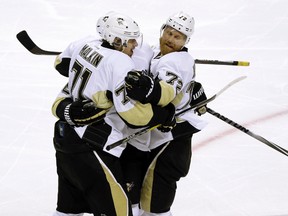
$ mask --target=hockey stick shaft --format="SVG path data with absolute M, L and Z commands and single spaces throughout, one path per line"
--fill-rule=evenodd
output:
M 16 36 L 18 40 L 27 50 L 33 54 L 38 55 L 58 55 L 62 52 L 54 51 L 50 51 L 41 49 L 40 47 L 36 45 L 28 34 L 27 31 L 23 30 L 24 31 L 19 32 Z M 249 62 L 241 61 L 229 61 L 209 60 L 204 60 L 196 59 L 195 62 L 197 64 L 205 64 L 224 65 L 244 66 L 249 66 Z
M 116 147 L 129 141 L 130 140 L 142 135 L 148 132 L 153 130 L 153 129 L 157 128 L 162 125 L 160 124 L 150 127 L 147 127 L 138 131 L 135 133 L 128 136 L 127 137 L 120 140 L 114 143 L 110 144 L 106 147 L 106 151 L 107 149 L 108 151 Z M 195 105 L 196 106 L 192 106 L 184 110 L 179 113 L 178 113 L 174 116 L 178 116 L 190 110 L 195 109 L 200 106 L 203 106 L 209 102 L 215 99 L 215 98 L 213 95 L 212 97 Z
M 252 132 L 248 129 L 242 126 L 228 118 L 215 111 L 210 108 L 207 108 L 207 112 L 216 117 L 227 123 L 241 131 L 245 133 L 263 143 L 267 145 L 277 151 L 287 156 L 288 156 L 288 150 L 285 149 L 270 141 L 269 141 L 263 137 Z
M 107 146 L 106 149 L 108 151 L 118 146 L 127 142 L 132 139 L 133 139 L 152 130 L 162 125 L 160 124 L 150 127 L 147 127 L 143 129 L 138 131 L 135 133 L 128 136 L 127 137 L 120 140 Z M 175 116 L 179 116 L 179 115 L 183 114 L 183 113 L 195 108 L 195 109 L 200 106 L 203 106 L 209 102 L 215 99 L 215 95 L 210 98 L 197 104 L 194 106 L 192 106 L 176 114 Z
M 246 61 L 228 61 L 212 60 L 205 60 L 195 59 L 195 63 L 198 64 L 207 64 L 222 65 L 239 66 L 249 66 L 250 64 L 250 62 Z
M 110 144 L 106 147 L 106 151 L 107 149 L 108 151 L 118 146 L 127 142 L 132 139 L 137 138 L 135 137 L 141 136 L 141 135 L 153 130 L 153 129 L 157 128 L 162 125 L 160 124 L 150 127 L 147 127 L 140 130 L 135 133 L 128 136 L 127 137 L 120 140 L 114 143 Z M 179 113 L 178 113 L 174 116 L 178 116 L 192 109 L 196 108 L 200 106 L 203 106 L 209 102 L 215 99 L 215 98 L 213 95 L 212 97 L 195 105 L 196 106 L 192 106 L 184 110 Z
M 217 93 L 211 97 L 190 107 L 181 111 L 174 116 L 179 116 L 184 113 L 193 109 L 196 109 L 203 106 L 212 101 L 226 90 L 233 85 L 242 80 L 246 78 L 246 76 L 243 76 L 239 77 L 229 83 Z M 106 150 L 110 151 L 109 150 L 127 142 L 132 139 L 150 131 L 160 126 L 160 124 L 157 125 L 152 127 L 147 127 L 143 129 L 120 140 L 107 146 L 106 149 Z
M 190 110 L 195 108 L 195 109 L 205 105 L 213 100 L 229 88 L 233 85 L 246 78 L 248 76 L 242 76 L 240 77 L 239 77 L 230 82 L 225 86 L 218 92 L 214 95 L 208 99 L 201 102 L 200 102 L 194 106 L 192 107 L 190 107 L 181 111 L 182 112 L 177 113 L 177 116 L 179 116 L 184 113 Z

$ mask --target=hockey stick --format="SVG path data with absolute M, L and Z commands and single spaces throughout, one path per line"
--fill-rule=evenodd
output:
M 57 55 L 61 53 L 62 52 L 44 50 L 40 48 L 40 47 L 36 45 L 25 30 L 24 30 L 20 32 L 16 35 L 16 36 L 19 41 L 27 50 L 33 54 L 38 55 Z M 195 62 L 197 64 L 205 64 L 224 65 L 244 66 L 249 66 L 249 62 L 241 61 L 228 61 L 208 60 L 202 60 L 196 59 Z
M 252 132 L 246 128 L 233 121 L 211 109 L 207 107 L 207 112 L 216 117 L 231 125 L 236 128 L 254 138 L 267 145 L 277 151 L 287 156 L 288 156 L 288 150 L 285 149 L 270 141 L 269 141 L 261 136 L 256 134 Z
M 198 64 L 206 64 L 223 65 L 240 66 L 249 66 L 250 64 L 250 62 L 244 61 L 227 61 L 211 60 L 205 60 L 195 59 L 195 63 Z
M 232 81 L 222 88 L 219 92 L 215 94 L 211 97 L 190 107 L 186 109 L 183 110 L 175 115 L 175 116 L 179 116 L 184 113 L 190 110 L 199 108 L 216 99 L 216 97 L 217 97 L 230 87 L 240 81 L 246 78 L 246 76 L 241 76 Z M 158 125 L 150 127 L 147 127 L 141 130 L 137 131 L 137 132 L 126 137 L 118 141 L 107 146 L 106 149 L 108 151 L 118 146 L 127 142 L 132 139 L 148 132 L 160 126 L 160 124 L 158 124 Z
M 25 30 L 24 30 L 20 32 L 19 32 L 16 36 L 18 40 L 27 50 L 33 54 L 38 55 L 57 55 L 61 53 L 62 52 L 50 51 L 44 50 L 37 46 L 33 41 Z

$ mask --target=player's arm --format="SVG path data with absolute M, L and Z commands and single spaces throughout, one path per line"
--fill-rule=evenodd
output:
M 58 55 L 55 60 L 54 65 L 55 69 L 62 75 L 66 77 L 70 76 L 69 75 L 69 69 L 71 58 L 67 57 L 62 58 L 62 56 L 60 55 Z
M 174 118 L 175 112 L 175 108 L 173 104 L 167 104 L 169 105 L 163 107 L 155 105 L 153 105 L 149 103 L 143 104 L 139 102 L 135 102 L 134 106 L 130 109 L 122 112 L 118 112 L 119 115 L 128 126 L 132 128 L 151 126 L 154 126 L 159 124 L 166 125 L 171 122 Z
M 57 98 L 52 109 L 55 114 L 59 119 L 64 120 L 71 125 L 75 126 L 79 126 L 88 125 L 97 122 L 101 120 L 105 117 L 105 115 L 108 110 L 95 107 L 94 102 L 90 100 L 76 101 L 74 101 L 69 98 Z
M 168 105 L 175 97 L 176 94 L 175 87 L 169 83 L 163 80 L 157 79 L 159 78 L 154 79 L 142 71 L 130 71 L 125 78 L 125 85 L 127 93 L 127 95 L 131 98 L 140 102 L 144 104 L 149 103 L 157 105 L 162 106 Z
M 72 55 L 73 51 L 74 47 L 75 49 L 75 44 L 73 43 L 71 43 L 64 51 L 57 56 L 54 62 L 54 68 L 62 75 L 66 77 L 70 76 L 69 75 L 69 69 Z
M 166 106 L 160 106 L 149 103 L 141 103 L 128 97 L 126 92 L 125 85 L 121 84 L 117 89 L 113 95 L 114 96 L 113 101 L 116 110 L 119 115 L 122 119 L 128 126 L 132 128 L 136 128 L 150 126 L 154 126 L 160 124 L 167 126 L 167 128 L 175 126 L 175 119 L 174 117 L 175 113 L 175 109 L 174 105 L 170 103 Z
M 193 89 L 192 94 L 190 105 L 191 106 L 192 106 L 201 102 L 207 99 L 207 97 L 205 93 L 204 89 L 201 83 L 194 81 Z M 203 105 L 205 106 L 200 107 L 195 110 L 195 112 L 199 115 L 205 114 L 207 110 L 207 105 Z
M 86 41 L 86 38 L 84 38 L 73 42 L 68 45 L 64 51 L 57 56 L 54 62 L 54 68 L 62 75 L 66 77 L 70 76 L 69 75 L 69 68 L 71 60 L 73 53 L 74 52 L 76 47 L 78 47 Z
M 59 95 L 58 96 L 52 106 L 52 111 L 53 115 L 64 121 L 65 121 L 71 125 L 76 126 L 80 126 L 87 125 L 92 123 L 97 122 L 103 119 L 108 109 L 105 109 L 97 108 L 92 100 L 83 100 L 73 101 L 69 94 L 69 92 L 66 85 Z

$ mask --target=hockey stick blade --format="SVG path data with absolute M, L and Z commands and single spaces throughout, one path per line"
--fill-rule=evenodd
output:
M 51 51 L 44 50 L 37 46 L 33 41 L 25 30 L 19 32 L 16 36 L 18 40 L 27 50 L 33 54 L 38 55 L 57 55 L 61 52 Z
M 250 62 L 246 61 L 227 61 L 211 60 L 207 60 L 195 59 L 195 63 L 198 64 L 206 64 L 223 65 L 240 66 L 249 66 L 250 64 Z
M 263 137 L 252 132 L 246 128 L 231 120 L 224 116 L 209 108 L 207 108 L 207 112 L 225 122 L 229 124 L 239 130 L 245 133 L 263 143 L 267 145 L 277 151 L 285 155 L 286 156 L 288 156 L 288 150 L 285 149 L 270 141 L 269 141 Z
M 211 97 L 190 107 L 186 109 L 183 110 L 175 115 L 175 116 L 179 116 L 184 113 L 193 109 L 196 109 L 205 105 L 210 102 L 214 100 L 221 94 L 230 87 L 240 81 L 246 78 L 246 76 L 243 76 L 239 77 L 229 83 L 218 92 Z M 132 139 L 150 131 L 160 126 L 160 124 L 157 125 L 152 127 L 147 127 L 141 130 L 137 131 L 137 132 L 126 137 L 118 141 L 107 146 L 106 149 L 108 151 L 118 146 L 127 142 Z

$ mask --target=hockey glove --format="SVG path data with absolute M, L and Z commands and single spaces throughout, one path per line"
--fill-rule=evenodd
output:
M 172 130 L 176 125 L 175 112 L 175 106 L 171 103 L 170 103 L 166 106 L 162 108 L 166 111 L 167 114 L 168 112 L 166 120 L 163 124 L 156 129 L 160 130 L 162 132 L 168 132 Z
M 93 102 L 90 100 L 85 100 L 81 101 L 76 101 L 69 104 L 65 107 L 64 112 L 64 117 L 65 119 L 70 125 L 79 126 L 87 125 L 102 120 L 105 116 L 105 115 L 108 110 L 102 109 L 95 107 Z
M 201 83 L 195 81 L 194 84 L 192 95 L 192 99 L 190 103 L 191 107 L 192 106 L 198 103 L 207 99 L 207 98 Z M 205 105 L 204 105 L 200 107 L 195 109 L 195 111 L 200 117 L 203 114 L 205 114 L 207 110 L 207 106 Z
M 112 127 L 103 121 L 104 122 L 95 123 L 88 126 L 85 131 L 82 138 L 88 145 L 88 146 L 94 150 L 102 150 L 107 141 L 110 134 L 111 134 L 112 128 Z
M 131 99 L 136 100 L 144 104 L 147 103 L 153 102 L 154 97 L 153 92 L 159 85 L 159 82 L 155 81 L 143 71 L 130 71 L 126 74 L 128 75 L 125 77 L 125 86 L 127 94 Z M 157 104 L 158 101 L 156 99 L 155 103 Z

